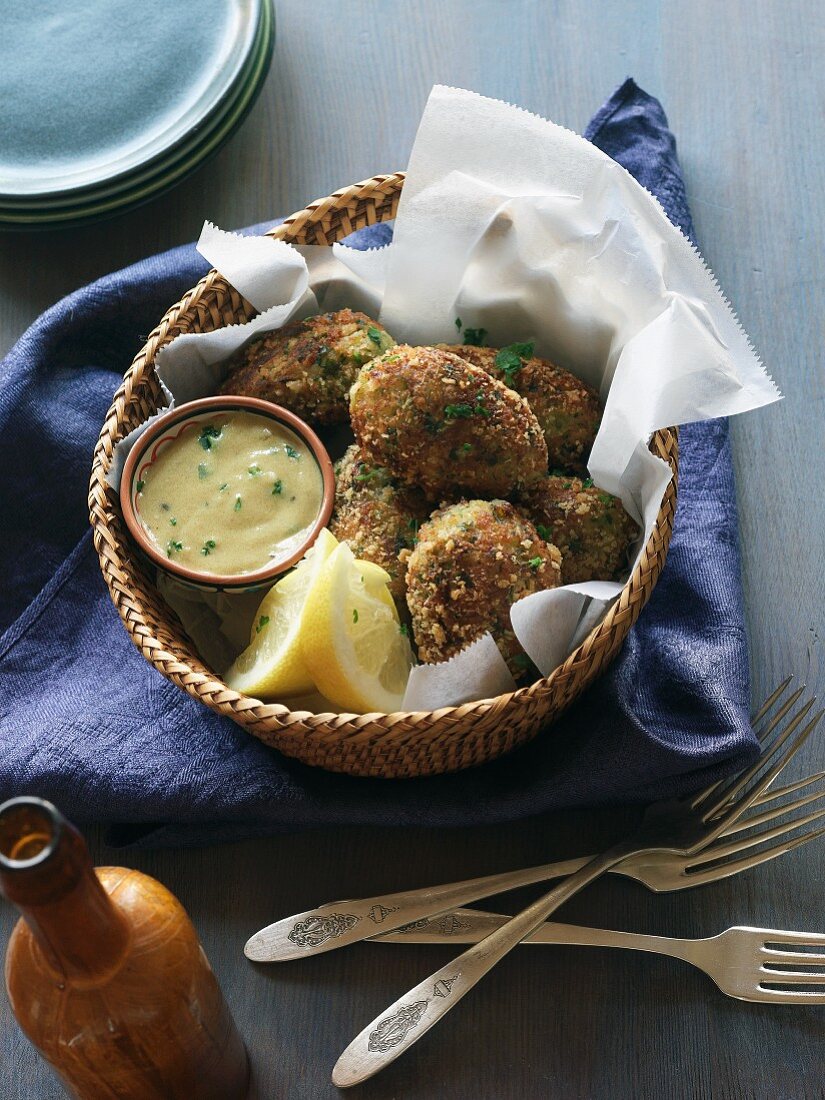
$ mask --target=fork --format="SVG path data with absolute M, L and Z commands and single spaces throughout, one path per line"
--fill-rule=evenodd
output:
M 582 869 L 593 857 L 587 856 L 458 882 L 354 900 L 332 902 L 283 919 L 258 931 L 247 942 L 243 951 L 249 959 L 259 962 L 287 961 L 336 949 L 374 936 L 378 930 L 392 930 L 498 893 L 556 878 L 564 878 Z M 652 853 L 626 860 L 611 870 L 636 880 L 655 892 L 675 891 L 720 880 L 784 854 L 818 836 L 819 832 L 778 842 L 763 851 L 740 854 L 768 840 L 777 841 L 814 820 L 817 814 L 788 822 L 761 835 L 728 842 L 718 841 L 691 858 L 671 852 Z M 754 814 L 724 831 L 722 838 L 762 825 L 812 802 L 821 795 L 817 793 Z M 753 809 L 775 803 L 825 777 L 825 771 L 779 789 L 767 791 L 753 802 Z M 762 732 L 759 740 L 764 744 L 805 690 L 801 686 L 786 700 Z M 756 727 L 786 691 L 791 682 L 790 676 L 766 700 L 751 720 Z M 682 802 L 692 808 L 721 789 L 724 781 L 718 781 Z M 797 726 L 812 705 L 812 701 L 795 720 Z
M 549 944 L 617 948 L 649 952 L 680 959 L 697 967 L 709 976 L 723 993 L 740 1000 L 781 1003 L 825 1004 L 825 953 L 812 953 L 807 948 L 816 947 L 825 952 L 825 934 L 786 931 L 734 926 L 711 938 L 685 939 L 615 931 L 551 922 L 545 922 L 522 942 L 529 944 Z M 369 941 L 379 943 L 476 943 L 509 920 L 508 916 L 469 909 L 460 909 L 448 914 L 419 922 L 413 927 L 378 934 Z M 804 967 L 816 967 L 818 972 L 805 970 Z
M 814 704 L 812 698 L 792 719 L 753 766 L 729 780 L 713 785 L 706 794 L 678 802 L 657 803 L 649 807 L 637 832 L 595 858 L 448 964 L 420 983 L 364 1028 L 344 1051 L 333 1069 L 332 1082 L 339 1087 L 349 1087 L 370 1078 L 407 1050 L 461 1000 L 505 955 L 540 926 L 560 905 L 629 856 L 646 856 L 667 851 L 689 858 L 706 848 L 741 820 L 746 811 L 762 796 L 811 734 L 825 712 L 818 712 L 788 745 L 790 739 Z M 778 759 L 762 774 L 763 770 L 778 754 Z

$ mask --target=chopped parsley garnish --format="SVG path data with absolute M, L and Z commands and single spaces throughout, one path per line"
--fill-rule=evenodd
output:
M 593 486 L 593 478 L 588 477 L 582 480 L 582 488 L 585 489 L 589 488 Z
M 269 624 L 270 620 L 269 616 L 262 615 L 257 623 L 255 629 L 257 635 L 259 633 Z
M 541 556 L 537 556 L 529 559 L 528 564 L 533 570 L 537 570 L 541 565 L 543 560 Z
M 177 525 L 177 520 L 175 517 L 171 517 L 169 523 L 170 521 L 170 525 L 175 526 Z
M 554 477 L 563 477 L 567 476 L 564 470 L 559 469 L 555 468 L 551 470 L 549 476 Z
M 464 331 L 464 337 L 463 342 L 465 346 L 484 346 L 487 335 L 487 330 L 483 328 L 466 328 Z
M 318 365 L 322 373 L 329 374 L 337 371 L 339 364 L 338 358 L 327 346 L 323 345 L 319 349 L 317 360 Z
M 375 467 L 354 475 L 354 480 L 361 482 L 384 475 L 386 472 L 383 467 Z
M 485 396 L 483 392 L 479 392 L 476 397 L 475 404 L 467 402 L 461 402 L 454 404 L 449 404 L 444 407 L 444 414 L 447 419 L 452 420 L 472 417 L 475 413 L 488 419 L 491 414 L 484 404 Z
M 271 495 L 280 495 L 282 492 L 282 488 L 283 488 L 281 479 L 277 479 L 273 484 L 272 491 Z
M 444 414 L 447 419 L 453 419 L 468 418 L 472 417 L 474 410 L 473 406 L 465 401 L 460 403 L 449 404 L 444 407 Z
M 254 477 L 258 476 L 262 472 L 260 467 L 258 465 L 254 465 L 248 468 L 248 472 L 250 476 Z
M 285 451 L 287 455 L 290 459 L 297 459 L 300 457 L 299 453 L 295 448 L 288 444 L 285 444 Z
M 216 428 L 212 425 L 207 425 L 201 430 L 198 441 L 203 449 L 209 451 L 212 447 L 212 441 L 218 439 L 221 434 L 221 429 Z
M 353 609 L 352 614 L 352 620 L 354 624 L 357 624 L 359 618 L 358 611 L 357 609 Z
M 170 540 L 167 545 L 167 554 L 170 558 L 174 552 L 179 552 L 183 550 L 183 546 L 182 542 L 175 540 Z
M 461 446 L 460 450 L 462 453 L 469 454 L 472 450 L 472 444 L 469 442 L 464 442 Z
M 204 463 L 198 463 L 198 476 L 200 480 L 205 479 L 208 475 L 209 471 L 207 465 Z
M 234 511 L 238 511 L 241 510 L 242 504 L 242 500 L 240 495 L 237 495 L 234 506 Z
M 553 531 L 545 525 L 537 524 L 535 529 L 544 542 L 552 542 Z
M 399 626 L 399 630 L 401 634 L 408 637 L 409 635 L 409 629 L 406 623 L 401 623 Z
M 369 326 L 367 329 L 367 333 L 369 340 L 379 347 L 381 346 L 382 338 L 380 331 L 374 326 Z
M 496 354 L 495 365 L 502 373 L 506 384 L 512 385 L 516 375 L 523 365 L 523 360 L 531 358 L 534 350 L 534 342 L 514 343 L 503 348 Z
M 145 485 L 145 480 L 138 480 L 136 484 L 136 491 L 140 494 L 142 492 Z
M 225 491 L 228 487 L 228 483 L 222 483 L 220 487 L 219 486 L 219 491 L 221 492 Z
M 610 505 L 614 498 L 609 494 L 602 492 L 598 494 L 599 499 L 602 503 L 606 505 Z
M 211 539 L 206 541 L 201 549 L 201 554 L 207 557 L 216 546 L 215 540 Z

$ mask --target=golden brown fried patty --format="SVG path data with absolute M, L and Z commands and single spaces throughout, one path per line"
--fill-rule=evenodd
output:
M 543 537 L 553 542 L 562 552 L 562 583 L 571 584 L 596 579 L 600 580 L 621 579 L 627 571 L 629 552 L 639 532 L 637 525 L 624 509 L 621 500 L 576 477 L 550 476 L 523 496 L 523 507 Z
M 461 345 L 437 345 L 486 371 L 525 398 L 535 414 L 544 434 L 548 452 L 549 468 L 585 473 L 587 460 L 599 425 L 600 413 L 597 393 L 570 373 L 546 360 L 532 356 L 532 344 L 515 344 L 503 349 Z
M 348 418 L 348 392 L 362 365 L 391 347 L 394 342 L 388 333 L 363 313 L 345 310 L 314 316 L 265 335 L 243 349 L 219 392 L 262 398 L 284 406 L 315 425 L 345 422 Z
M 557 548 L 542 541 L 532 524 L 506 501 L 464 501 L 438 510 L 420 529 L 418 543 L 409 555 L 407 573 L 407 598 L 412 618 L 413 632 L 421 660 L 435 663 L 456 654 L 485 632 L 490 631 L 515 677 L 519 677 L 530 663 L 514 636 L 509 613 L 511 605 L 520 598 L 543 589 L 556 587 L 560 582 L 561 554 Z
M 399 554 L 415 546 L 419 526 L 429 516 L 430 506 L 421 493 L 411 489 L 398 488 L 383 468 L 374 466 L 365 461 L 357 446 L 353 444 L 336 465 L 336 489 L 334 510 L 329 527 L 337 539 L 347 542 L 356 557 L 373 562 L 383 568 L 391 577 L 390 590 L 403 620 L 408 618 L 406 601 L 405 566 L 399 559 Z
M 547 451 L 541 429 L 526 401 L 479 368 L 454 355 L 431 348 L 400 345 L 363 367 L 350 394 L 352 426 L 362 451 L 403 483 L 421 488 L 433 501 L 460 496 L 506 496 L 539 480 L 547 468 Z

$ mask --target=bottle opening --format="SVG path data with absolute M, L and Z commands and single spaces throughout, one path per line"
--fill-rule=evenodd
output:
M 17 870 L 34 866 L 46 860 L 54 850 L 60 835 L 61 821 L 59 813 L 52 804 L 41 799 L 32 797 L 19 797 L 0 804 L 0 865 L 10 870 Z

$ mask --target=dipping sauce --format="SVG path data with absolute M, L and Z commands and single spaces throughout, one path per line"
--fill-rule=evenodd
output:
M 147 534 L 162 554 L 193 571 L 228 576 L 254 572 L 290 555 L 306 539 L 324 503 L 322 472 L 309 445 L 289 428 L 269 418 L 246 411 L 234 411 L 187 423 L 178 435 L 161 443 L 154 459 L 141 465 L 134 508 Z

